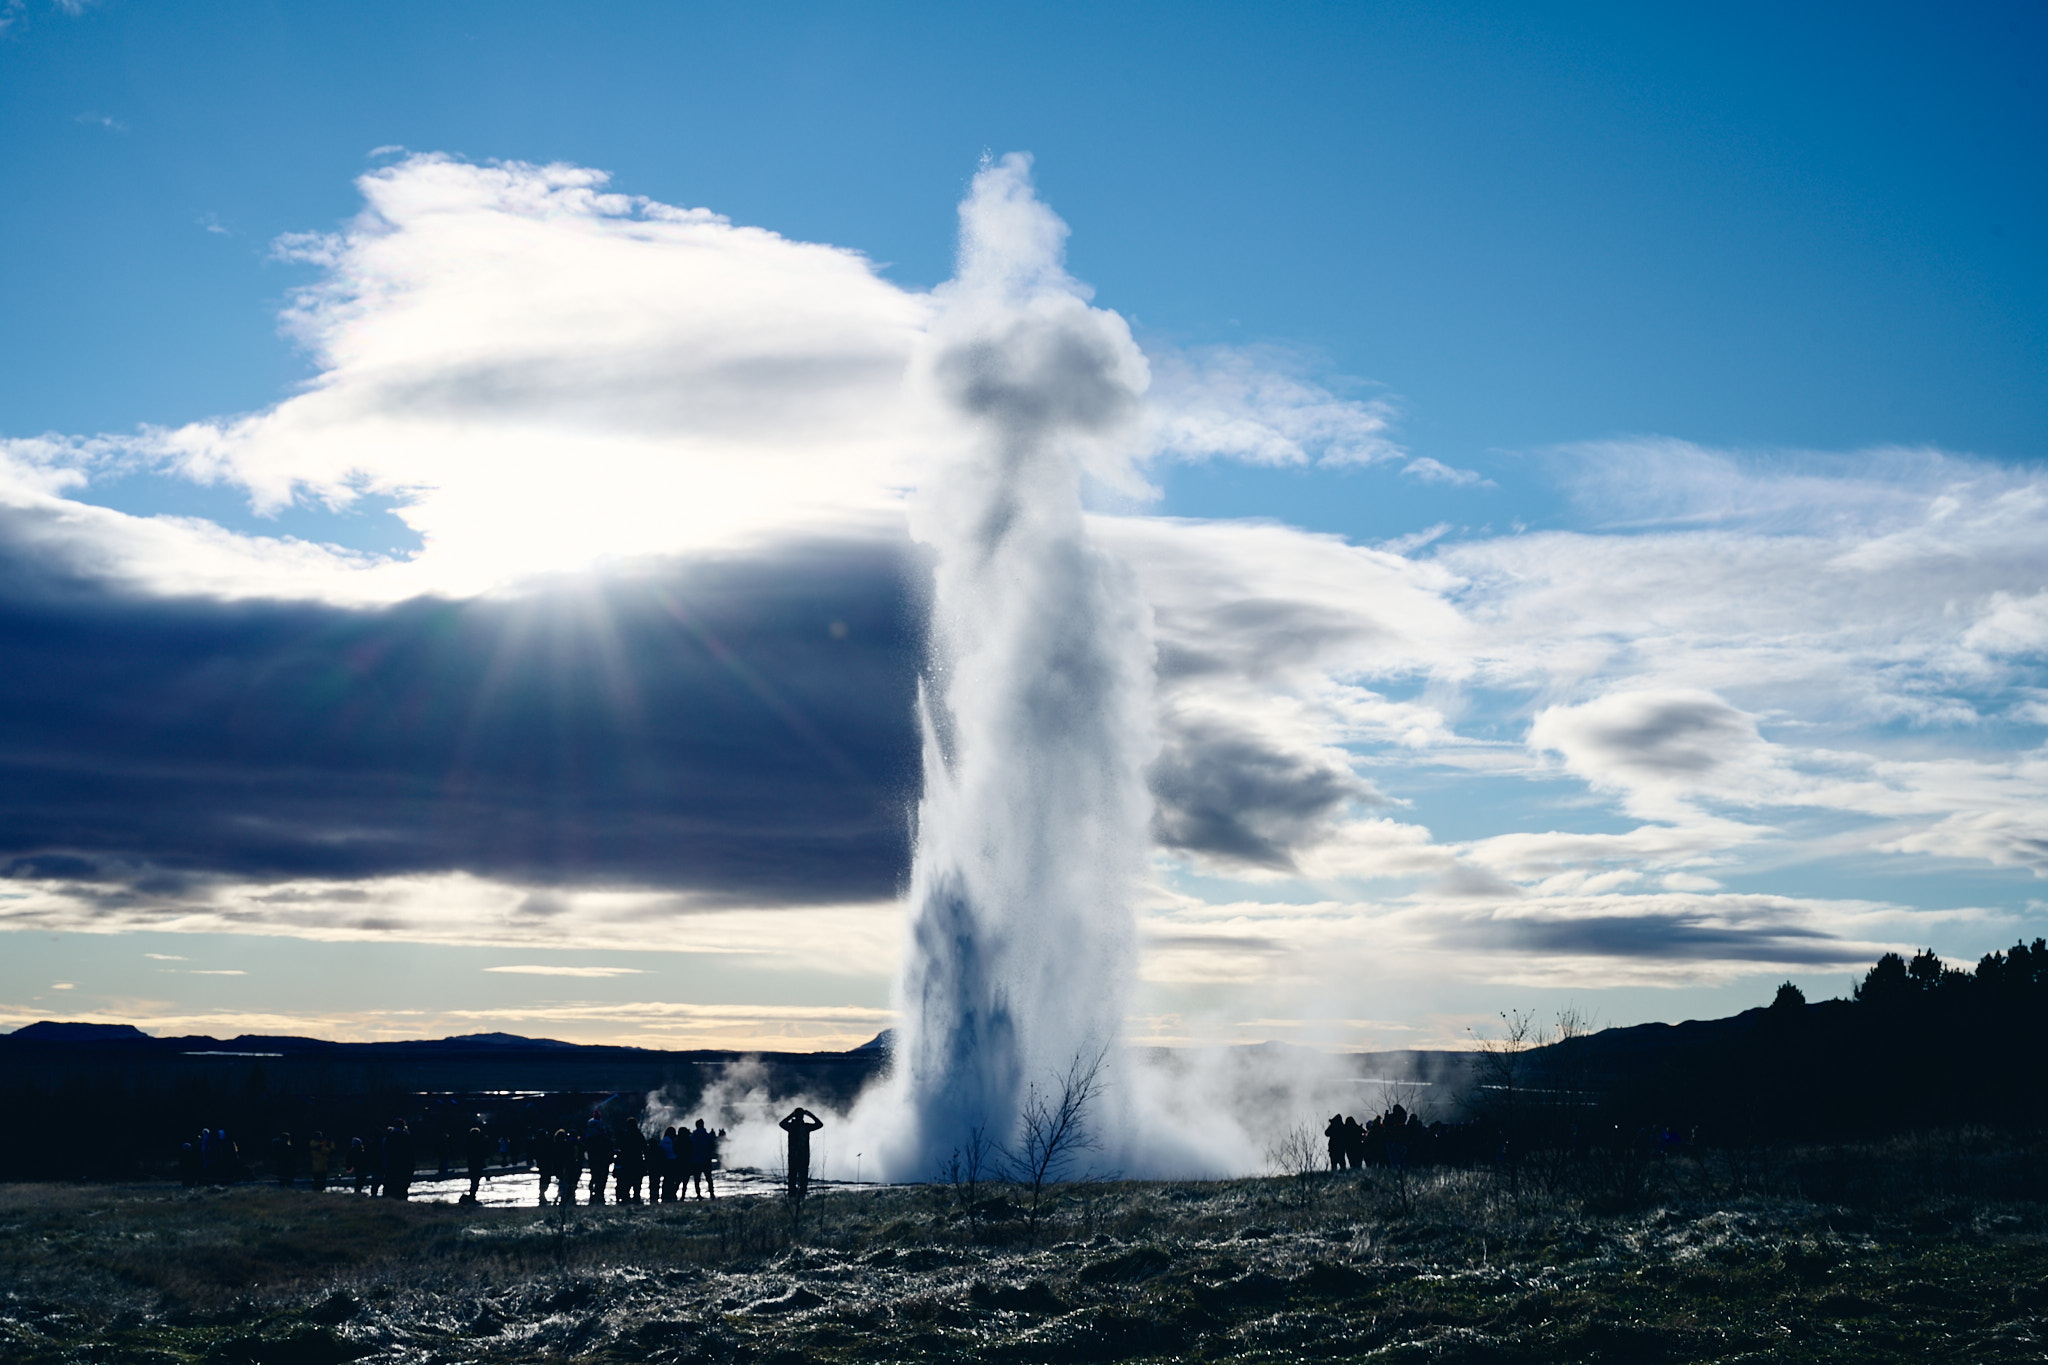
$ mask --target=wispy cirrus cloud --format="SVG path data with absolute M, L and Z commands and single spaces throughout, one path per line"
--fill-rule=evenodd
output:
M 626 975 L 644 974 L 644 969 L 623 967 L 581 966 L 550 964 L 492 965 L 481 969 L 488 973 L 585 978 L 608 978 Z
M 5 0 L 5 4 L 0 4 L 0 37 L 5 37 L 23 27 L 32 19 L 35 9 L 30 0 Z M 50 0 L 48 8 L 57 13 L 70 17 L 77 17 L 91 8 L 95 0 Z

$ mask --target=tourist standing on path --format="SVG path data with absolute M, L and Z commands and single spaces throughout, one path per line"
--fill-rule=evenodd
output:
M 471 1127 L 465 1140 L 465 1153 L 470 1184 L 466 1200 L 472 1203 L 477 1202 L 481 1182 L 485 1175 L 490 1146 L 488 1140 L 481 1127 Z
M 778 1124 L 788 1135 L 788 1156 L 787 1175 L 789 1196 L 794 1200 L 801 1201 L 807 1193 L 810 1174 L 810 1135 L 825 1125 L 814 1113 L 802 1107 L 797 1107 Z
M 403 1200 L 409 1199 L 409 1188 L 415 1175 L 416 1157 L 412 1134 L 406 1121 L 402 1118 L 395 1121 L 385 1134 L 383 1145 L 382 1162 L 385 1197 Z
M 334 1144 L 324 1136 L 324 1130 L 316 1130 L 305 1146 L 305 1150 L 308 1167 L 314 1189 L 323 1192 L 328 1184 Z
M 295 1179 L 295 1150 L 290 1132 L 281 1132 L 271 1140 L 271 1148 L 273 1172 L 279 1185 L 284 1188 L 291 1188 Z
M 614 1155 L 610 1131 L 599 1114 L 593 1113 L 586 1126 L 584 1148 L 590 1173 L 591 1183 L 588 1202 L 593 1205 L 605 1204 L 606 1182 Z
M 703 1118 L 699 1118 L 687 1136 L 690 1144 L 692 1175 L 698 1197 L 715 1199 L 715 1186 L 713 1178 L 715 1135 L 706 1128 Z
M 619 1138 L 614 1156 L 615 1186 L 615 1199 L 620 1205 L 639 1202 L 639 1186 L 643 1170 L 645 1147 L 644 1140 L 637 1129 L 629 1126 Z
M 560 1204 L 565 1207 L 576 1203 L 576 1192 L 582 1175 L 583 1163 L 582 1147 L 578 1136 L 565 1128 L 556 1131 L 556 1171 Z

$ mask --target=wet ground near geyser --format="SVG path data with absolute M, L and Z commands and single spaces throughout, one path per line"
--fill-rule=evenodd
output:
M 492 1168 L 492 1173 L 479 1184 L 476 1203 L 492 1207 L 539 1207 L 539 1174 L 531 1169 Z M 780 1196 L 785 1185 L 782 1175 L 745 1167 L 717 1172 L 710 1197 Z M 409 1198 L 416 1202 L 460 1204 L 470 1187 L 466 1176 L 429 1176 L 416 1179 L 410 1187 Z M 850 1182 L 814 1181 L 818 1191 L 856 1187 Z M 325 1193 L 358 1197 L 346 1184 L 331 1184 Z M 588 1203 L 588 1180 L 578 1185 L 577 1203 Z M 556 1197 L 556 1187 L 550 1185 L 550 1201 Z M 614 1192 L 608 1189 L 605 1197 L 610 1201 Z M 685 1195 L 687 1199 L 699 1199 L 702 1195 Z
M 1601 1199 L 1481 1172 L 1095 1186 L 1067 1190 L 1047 1225 L 1033 1233 L 998 1200 L 973 1220 L 950 1189 L 925 1187 L 818 1193 L 797 1223 L 780 1201 L 762 1198 L 648 1208 L 494 1208 L 337 1199 L 253 1187 L 220 1192 L 72 1186 L 0 1186 L 0 1358 L 11 1361 L 330 1365 L 353 1359 L 407 1362 L 1057 1360 L 1737 1361 L 2042 1360 L 2048 1339 L 2048 1209 L 2036 1200 L 1985 1194 L 2033 1159 L 2028 1152 L 1986 1152 L 1974 1174 L 1947 1155 L 1897 1145 L 1863 1159 L 1823 1200 L 1790 1189 L 1822 1182 L 1790 1158 L 1768 1174 L 1707 1158 L 1666 1161 L 1636 1207 L 1600 1213 Z

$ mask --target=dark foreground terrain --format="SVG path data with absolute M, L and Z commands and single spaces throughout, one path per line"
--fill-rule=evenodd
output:
M 1406 1361 L 2036 1361 L 2048 1359 L 2048 1206 L 1994 1193 L 2034 1186 L 2033 1146 L 1968 1134 L 1866 1147 L 1666 1156 L 1646 1171 L 1361 1173 L 1207 1183 L 1124 1183 L 1066 1187 L 1046 1225 L 1032 1231 L 1000 1191 L 929 1187 L 820 1193 L 797 1224 L 780 1200 L 560 1211 L 426 1206 L 253 1187 L 193 1192 L 155 1187 L 0 1185 L 0 1359 L 25 1365 L 54 1361 L 316 1365 L 352 1360 L 456 1361 L 1363 1360 Z

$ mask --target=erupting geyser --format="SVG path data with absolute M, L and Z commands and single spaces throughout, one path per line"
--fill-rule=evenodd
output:
M 913 507 L 913 534 L 935 552 L 930 667 L 922 694 L 924 781 L 911 892 L 912 946 L 902 977 L 894 1088 L 903 1127 L 891 1164 L 902 1178 L 929 1178 L 975 1127 L 997 1143 L 1012 1143 L 1027 1094 L 1082 1057 L 1106 1052 L 1107 1087 L 1092 1118 L 1114 1162 L 1130 1134 L 1117 1042 L 1134 965 L 1135 896 L 1145 865 L 1149 803 L 1143 772 L 1152 751 L 1150 617 L 1125 566 L 1091 540 L 1082 507 L 1084 481 L 1121 475 L 1148 370 L 1121 317 L 1088 306 L 1086 289 L 1064 271 L 1065 225 L 1032 194 L 1028 159 L 1014 155 L 981 170 L 964 205 L 957 278 L 940 289 L 923 373 L 964 434 L 958 451 L 928 477 Z

